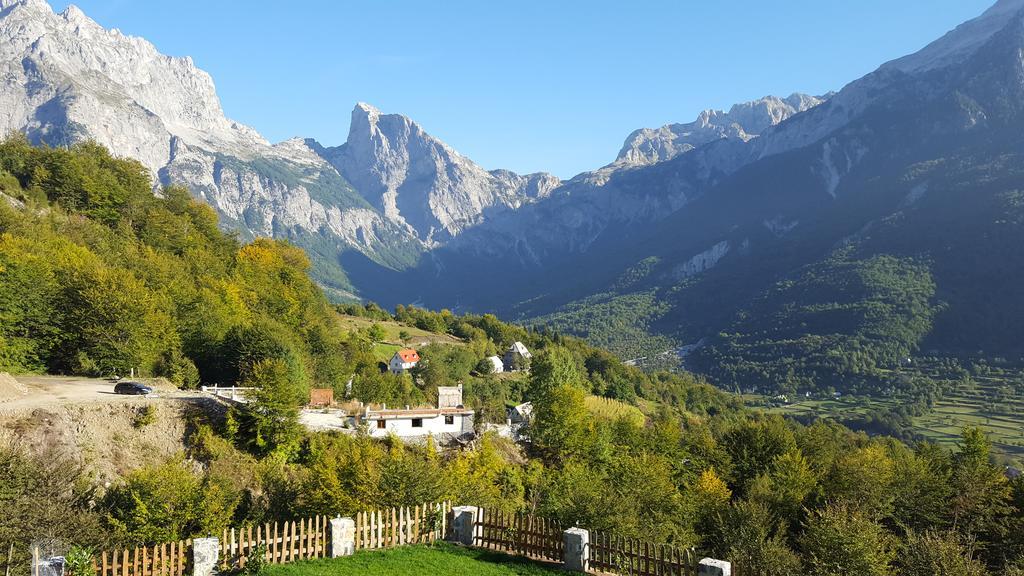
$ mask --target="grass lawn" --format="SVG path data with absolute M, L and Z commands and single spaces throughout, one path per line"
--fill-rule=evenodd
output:
M 416 576 L 425 575 L 468 576 L 536 576 L 565 575 L 557 566 L 548 566 L 527 560 L 490 551 L 460 547 L 440 543 L 433 546 L 408 546 L 384 550 L 359 551 L 353 557 L 317 560 L 269 566 L 265 576 Z
M 384 329 L 387 342 L 397 345 L 401 344 L 400 333 L 405 331 L 409 336 L 408 345 L 415 347 L 430 342 L 440 342 L 452 344 L 464 344 L 461 340 L 447 334 L 438 334 L 426 331 L 416 327 L 392 321 L 384 321 L 345 315 L 338 315 L 339 324 L 345 330 L 356 330 L 377 324 Z

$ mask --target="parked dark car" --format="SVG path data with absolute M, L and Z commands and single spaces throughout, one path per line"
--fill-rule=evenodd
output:
M 154 391 L 151 387 L 138 382 L 125 381 L 127 382 L 118 382 L 113 389 L 116 394 L 137 395 L 147 395 L 152 393 Z

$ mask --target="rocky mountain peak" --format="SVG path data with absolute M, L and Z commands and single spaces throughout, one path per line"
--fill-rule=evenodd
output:
M 385 114 L 372 105 L 360 102 L 353 108 L 348 139 L 344 145 L 334 148 L 320 149 L 321 153 L 360 193 L 369 203 L 382 212 L 387 219 L 409 230 L 428 246 L 442 244 L 492 214 L 519 206 L 547 195 L 557 184 L 558 180 L 546 175 L 523 176 L 507 171 L 488 172 L 430 134 L 409 118 L 398 114 Z
M 1000 0 L 979 16 L 961 24 L 954 29 L 916 53 L 888 62 L 881 67 L 882 70 L 897 70 L 908 73 L 925 71 L 944 67 L 963 60 L 991 39 L 993 35 L 1004 28 L 1010 20 L 1024 11 L 1024 0 Z
M 615 165 L 648 165 L 670 159 L 716 140 L 731 138 L 747 141 L 794 115 L 819 105 L 825 98 L 796 93 L 786 98 L 771 96 L 748 102 L 733 105 L 728 112 L 712 109 L 701 112 L 695 121 L 683 124 L 669 124 L 656 129 L 641 129 L 630 134 L 619 153 Z

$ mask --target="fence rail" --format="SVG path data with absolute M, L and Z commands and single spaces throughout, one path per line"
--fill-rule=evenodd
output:
M 327 516 L 315 516 L 294 521 L 268 523 L 237 530 L 233 528 L 224 530 L 221 537 L 219 565 L 222 570 L 244 567 L 248 557 L 256 551 L 260 545 L 266 546 L 263 556 L 266 562 L 276 564 L 299 560 L 325 557 L 327 553 L 328 521 Z
M 682 549 L 669 545 L 648 543 L 639 540 L 621 537 L 598 531 L 589 531 L 588 559 L 591 570 L 631 576 L 698 576 L 698 560 L 693 549 Z
M 428 543 L 443 539 L 447 529 L 447 517 L 451 510 L 451 503 L 446 501 L 438 503 L 426 503 L 413 507 L 403 507 L 358 513 L 355 518 L 355 549 L 377 549 L 412 544 Z
M 562 561 L 564 548 L 563 527 L 553 520 L 520 513 L 510 514 L 497 510 L 482 509 L 478 509 L 474 539 L 474 546 L 528 557 L 553 561 Z
M 101 552 L 98 559 L 94 560 L 93 566 L 97 576 L 182 576 L 190 570 L 191 548 L 191 541 L 182 541 L 167 543 L 152 546 Z

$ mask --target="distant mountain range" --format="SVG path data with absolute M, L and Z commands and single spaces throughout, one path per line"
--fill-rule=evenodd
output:
M 921 350 L 942 354 L 1021 357 L 1024 305 L 1016 290 L 1024 276 L 1024 209 L 1021 150 L 1024 127 L 1024 0 L 1003 0 L 915 54 L 890 62 L 832 94 L 770 97 L 702 114 L 693 122 L 630 133 L 613 163 L 563 182 L 550 175 L 484 170 L 401 115 L 384 114 L 367 104 L 355 105 L 347 143 L 330 149 L 306 138 L 274 144 L 224 116 L 210 78 L 186 59 L 164 57 L 148 42 L 103 29 L 72 6 L 58 15 L 42 0 L 0 0 L 0 129 L 23 131 L 35 142 L 59 145 L 92 138 L 122 155 L 136 157 L 153 172 L 154 184 L 182 182 L 244 234 L 288 237 L 311 252 L 319 281 L 336 295 L 499 313 L 579 333 L 630 358 L 688 354 L 687 362 L 724 383 L 845 385 Z

